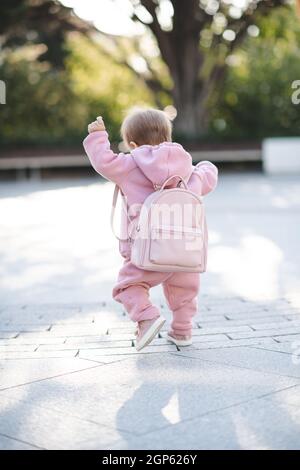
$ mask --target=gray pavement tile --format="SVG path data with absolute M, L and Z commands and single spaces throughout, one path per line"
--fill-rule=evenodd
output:
M 14 338 L 20 333 L 17 331 L 0 331 L 0 339 L 7 339 Z
M 231 339 L 238 339 L 254 337 L 274 337 L 288 335 L 293 335 L 299 333 L 300 335 L 300 326 L 294 327 L 296 326 L 292 327 L 287 326 L 286 328 L 278 329 L 277 328 L 248 332 L 233 333 L 229 332 L 228 335 Z
M 108 335 L 114 336 L 115 335 L 128 334 L 132 334 L 135 332 L 136 328 L 136 324 L 134 323 L 128 323 L 127 325 L 122 327 L 122 326 L 109 327 L 108 330 Z
M 6 450 L 38 450 L 39 448 L 28 443 L 17 440 L 5 435 L 1 434 L 0 435 L 0 449 L 1 451 Z
M 300 320 L 296 321 L 290 321 L 286 319 L 285 321 L 281 322 L 260 323 L 251 323 L 251 328 L 255 329 L 253 330 L 257 330 L 278 329 L 280 333 L 281 328 L 282 329 L 291 328 L 295 326 L 295 327 L 299 327 L 300 325 Z
M 0 343 L 0 355 L 3 353 L 14 351 L 15 352 L 25 352 L 34 351 L 38 346 L 37 344 L 27 345 L 17 344 L 13 344 L 1 345 Z
M 43 359 L 27 360 L 22 361 L 18 360 L 0 360 L 0 390 L 5 388 L 14 387 L 39 380 L 44 380 L 53 377 L 74 372 L 79 370 L 83 370 L 88 368 L 95 367 L 96 364 L 91 362 L 79 359 L 61 359 L 58 361 L 54 359 L 41 358 Z
M 107 330 L 107 326 L 102 326 L 98 324 L 91 324 L 89 325 L 53 325 L 50 331 L 51 335 L 66 336 L 76 336 L 95 335 L 99 335 L 106 334 Z
M 177 409 L 171 406 L 165 410 L 165 414 L 168 418 L 170 425 L 158 430 L 134 438 L 123 435 L 121 440 L 112 446 L 112 450 L 136 449 L 151 450 L 169 449 L 178 450 L 182 449 L 219 450 L 300 450 L 300 410 L 278 400 L 278 394 L 271 395 L 270 399 L 256 399 L 249 402 L 228 408 L 224 410 L 210 413 L 195 419 L 187 420 L 180 412 L 180 401 L 178 402 Z M 89 446 L 92 448 L 92 441 Z
M 107 427 L 69 415 L 66 413 L 62 414 L 46 407 L 41 406 L 29 387 L 24 391 L 23 396 L 15 397 L 7 397 L 0 393 L 0 433 L 22 440 L 26 437 L 32 444 L 41 448 L 53 450 L 72 449 L 76 449 L 81 447 L 81 442 L 91 439 L 93 440 L 97 439 L 99 449 L 106 449 L 113 442 L 120 438 L 120 434 L 116 429 Z
M 103 348 L 87 349 L 81 348 L 79 351 L 79 358 L 90 358 L 115 355 L 143 355 L 147 354 L 169 352 L 173 352 L 177 351 L 176 346 L 171 344 L 153 345 L 152 344 L 148 346 L 143 349 L 144 350 L 138 351 L 134 347 L 120 348 L 113 348 L 115 347 L 107 348 Z
M 300 312 L 297 312 L 293 314 L 286 315 L 286 318 L 289 320 L 299 320 L 300 318 Z
M 277 399 L 275 400 L 282 405 L 280 406 L 291 405 L 297 407 L 300 411 L 300 385 L 296 385 L 296 386 L 288 388 L 284 390 L 280 391 L 275 394 L 265 398 L 271 400 Z
M 16 340 L 22 342 L 23 342 L 34 339 L 34 340 L 39 342 L 42 341 L 50 341 L 57 342 L 55 341 L 61 342 L 65 341 L 67 336 L 66 334 L 60 333 L 55 334 L 51 331 L 46 331 L 42 332 L 22 332 L 17 336 Z
M 213 349 L 232 348 L 243 346 L 261 345 L 262 344 L 266 346 L 275 344 L 273 345 L 279 344 L 272 338 L 249 338 L 238 340 L 217 341 L 213 341 L 207 342 L 203 341 L 197 341 L 198 337 L 194 337 L 192 346 L 183 347 L 179 347 L 178 349 L 185 352 L 191 350 Z
M 99 342 L 92 343 L 92 342 L 87 343 L 87 342 L 82 343 L 78 341 L 79 342 L 61 344 L 55 345 L 42 345 L 38 347 L 37 352 L 44 351 L 53 351 L 58 350 L 62 351 L 67 350 L 77 350 L 81 349 L 86 350 L 86 349 L 113 348 L 127 348 L 132 347 L 132 341 L 125 341 L 103 342 L 99 343 Z
M 211 314 L 211 312 L 207 312 L 209 313 L 200 313 L 198 317 L 197 319 L 196 317 L 196 321 L 205 321 L 206 323 L 217 322 L 222 322 L 227 321 L 226 317 L 224 315 L 220 314 Z
M 262 342 L 258 344 L 254 345 L 248 345 L 251 347 L 262 349 L 268 349 L 266 350 L 281 352 L 287 354 L 297 354 L 297 349 L 299 353 L 300 343 L 300 342 L 295 344 L 291 343 L 293 342 L 278 343 L 274 341 L 272 342 L 274 343 L 268 342 L 269 343 Z
M 275 351 L 271 351 L 266 349 L 262 349 L 246 347 L 241 346 L 240 348 L 223 348 L 222 350 L 194 351 L 196 352 L 189 351 L 185 352 L 182 350 L 176 354 L 187 355 L 190 357 L 195 357 L 215 362 L 219 364 L 225 364 L 229 365 L 276 375 L 283 377 L 284 376 L 293 377 L 300 380 L 300 369 L 299 365 L 294 364 L 290 355 Z
M 71 344 L 80 342 L 81 344 L 86 343 L 93 343 L 97 342 L 101 343 L 106 342 L 125 341 L 130 341 L 136 338 L 134 333 L 125 333 L 123 334 L 106 335 L 96 336 L 91 336 L 69 337 L 66 340 L 66 344 Z
M 294 333 L 296 334 L 286 335 L 279 335 L 281 334 L 275 336 L 276 341 L 281 342 L 299 342 L 300 340 L 300 333 L 298 334 Z
M 50 326 L 50 324 L 37 325 L 38 324 L 28 324 L 12 323 L 4 324 L 0 318 L 1 326 L 1 331 L 14 332 L 16 331 L 21 332 L 41 332 L 49 330 Z
M 157 355 L 138 355 L 122 361 L 34 383 L 3 392 L 16 401 L 22 401 L 22 406 L 42 407 L 64 416 L 68 415 L 116 428 L 120 431 L 132 432 L 138 435 L 169 426 L 170 422 L 162 410 L 168 407 L 171 414 L 180 415 L 180 419 L 191 419 L 209 412 L 221 409 L 298 384 L 294 378 L 282 377 L 198 359 L 164 353 Z
M 229 320 L 214 322 L 209 322 L 209 323 L 202 319 L 198 323 L 198 327 L 213 327 L 218 328 L 216 327 L 226 328 L 226 327 L 230 328 L 233 326 L 249 326 L 250 324 L 255 322 L 255 324 L 262 323 L 274 322 L 274 323 L 287 320 L 286 317 L 282 316 L 255 317 L 253 321 L 250 314 L 239 319 Z
M 222 326 L 202 326 L 200 322 L 199 325 L 200 332 L 197 332 L 197 335 L 202 334 L 215 334 L 219 333 L 238 332 L 246 332 L 253 331 L 249 326 L 245 325 L 235 325 L 228 321 L 226 325 Z
M 78 355 L 78 350 L 56 350 L 54 351 L 35 351 L 31 352 L 13 351 L 0 351 L 0 360 L 4 360 L 17 359 L 21 360 L 28 359 L 51 358 L 61 358 L 74 357 Z
M 230 313 L 230 312 L 226 314 L 226 318 L 229 320 L 250 319 L 255 319 L 256 322 L 256 318 L 274 318 L 274 322 L 277 319 L 275 318 L 284 316 L 284 311 L 272 312 L 267 311 L 263 310 L 257 310 L 259 311 L 250 312 L 244 311 L 246 312 L 234 313 Z
M 203 333 L 201 329 L 193 329 L 192 331 L 193 341 L 198 341 L 196 342 L 205 341 L 207 342 L 212 341 L 229 341 L 229 338 L 224 334 L 211 334 Z
M 27 345 L 34 344 L 47 344 L 56 345 L 63 344 L 67 341 L 65 337 L 58 337 L 50 335 L 50 334 L 46 336 L 44 335 L 40 335 L 36 336 L 35 334 L 24 334 L 26 335 L 19 334 L 21 335 L 16 338 L 12 339 L 10 339 L 8 343 L 7 339 L 5 344 L 12 344 L 16 345 L 21 344 Z

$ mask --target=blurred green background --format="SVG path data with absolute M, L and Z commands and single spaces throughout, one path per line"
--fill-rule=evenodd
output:
M 134 105 L 168 106 L 174 104 L 172 97 L 172 77 L 158 54 L 152 54 L 152 66 L 164 87 L 151 86 L 144 74 L 130 65 L 130 53 L 137 60 L 136 36 L 118 37 L 118 44 L 113 35 L 101 33 L 92 24 L 74 15 L 72 10 L 55 1 L 10 1 L 2 0 L 0 6 L 0 79 L 7 84 L 7 104 L 0 107 L 0 143 L 3 148 L 13 146 L 79 146 L 86 133 L 87 124 L 99 114 L 103 115 L 113 141 L 120 141 L 119 130 L 122 119 L 127 109 Z M 175 127 L 175 138 L 215 141 L 259 141 L 266 136 L 279 136 L 298 135 L 300 122 L 299 110 L 291 101 L 291 83 L 300 77 L 300 20 L 295 16 L 294 5 L 283 4 L 256 18 L 247 30 L 248 34 L 230 52 L 226 51 L 222 60 L 226 66 L 222 79 L 216 83 L 206 102 L 206 123 L 201 132 L 186 135 Z M 208 65 L 217 52 L 210 44 L 211 30 L 202 28 L 200 47 Z

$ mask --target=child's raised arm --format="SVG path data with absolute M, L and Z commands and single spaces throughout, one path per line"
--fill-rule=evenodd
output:
M 193 174 L 197 175 L 200 179 L 202 185 L 201 194 L 205 195 L 214 190 L 217 184 L 218 180 L 218 170 L 215 165 L 208 161 L 202 161 L 196 165 Z
M 119 185 L 120 185 L 130 170 L 134 168 L 134 163 L 130 156 L 123 153 L 116 154 L 111 149 L 107 131 L 106 131 L 104 123 L 101 117 L 100 117 L 88 126 L 89 135 L 85 139 L 83 143 L 84 148 L 94 169 L 105 178 L 114 182 Z

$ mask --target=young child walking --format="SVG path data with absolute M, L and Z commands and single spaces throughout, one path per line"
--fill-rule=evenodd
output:
M 194 166 L 190 154 L 179 144 L 172 141 L 172 124 L 164 112 L 154 109 L 139 109 L 129 113 L 122 124 L 121 135 L 130 152 L 116 154 L 111 150 L 108 136 L 102 116 L 88 126 L 89 134 L 84 141 L 83 145 L 93 167 L 99 174 L 118 185 L 127 202 L 127 207 L 132 208 L 130 216 L 131 220 L 138 220 L 139 212 L 136 208 L 141 206 L 148 196 L 163 185 L 170 176 L 177 175 L 186 183 L 188 189 L 199 196 L 204 196 L 217 186 L 218 170 L 211 162 L 203 161 Z M 151 342 L 162 327 L 165 321 L 157 307 L 150 302 L 149 295 L 150 288 L 162 284 L 167 303 L 173 315 L 173 320 L 167 336 L 168 340 L 179 346 L 186 346 L 192 344 L 192 318 L 197 312 L 197 300 L 201 275 L 197 272 L 159 272 L 141 269 L 131 262 L 131 241 L 124 239 L 119 245 L 121 254 L 125 259 L 113 291 L 113 298 L 123 304 L 131 319 L 137 323 L 136 349 L 140 350 Z M 175 187 L 177 182 L 173 180 L 168 183 L 168 188 Z M 127 231 L 129 226 L 122 227 Z

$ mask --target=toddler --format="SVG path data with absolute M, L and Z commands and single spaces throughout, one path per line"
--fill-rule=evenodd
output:
M 173 175 L 178 175 L 185 181 L 189 189 L 198 195 L 205 195 L 216 187 L 218 175 L 217 167 L 210 162 L 204 161 L 193 166 L 191 155 L 179 144 L 172 141 L 172 124 L 165 113 L 155 109 L 138 109 L 128 114 L 121 127 L 122 139 L 131 151 L 127 154 L 123 153 L 116 154 L 111 150 L 107 132 L 102 117 L 98 118 L 88 126 L 88 134 L 83 144 L 86 152 L 94 169 L 104 177 L 118 185 L 126 199 L 128 207 L 140 207 L 144 201 L 154 190 L 159 189 L 167 178 Z M 119 245 L 121 254 L 125 259 L 113 291 L 113 298 L 123 304 L 131 319 L 137 323 L 136 349 L 140 350 L 152 341 L 166 320 L 160 315 L 159 309 L 150 302 L 149 289 L 161 283 L 169 307 L 173 315 L 173 320 L 167 338 L 178 346 L 192 345 L 192 318 L 196 314 L 200 277 L 199 273 L 178 272 L 172 273 L 148 271 L 137 268 L 130 260 L 130 241 L 124 239 Z M 139 215 L 137 210 L 129 215 L 136 222 Z M 176 187 L 176 181 L 172 180 L 167 187 Z M 124 227 L 125 219 L 122 230 L 128 231 L 128 226 Z

